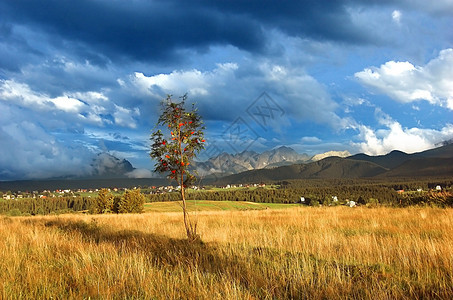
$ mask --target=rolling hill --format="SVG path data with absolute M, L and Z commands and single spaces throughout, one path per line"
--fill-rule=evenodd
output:
M 350 160 L 354 160 L 371 162 L 381 166 L 387 169 L 391 169 L 396 167 L 401 164 L 410 159 L 411 155 L 397 150 L 395 150 L 385 155 L 374 156 L 370 156 L 362 153 L 351 156 L 346 159 Z
M 370 156 L 362 153 L 351 156 L 346 159 L 366 161 L 375 163 L 389 169 L 392 169 L 410 160 L 416 159 L 431 158 L 453 158 L 453 144 L 450 143 L 436 148 L 416 153 L 410 154 L 405 153 L 401 151 L 395 150 L 385 155 L 374 156 Z
M 441 177 L 448 176 L 453 176 L 453 158 L 442 158 L 430 157 L 428 158 L 416 158 L 410 159 L 406 161 L 397 167 L 393 169 L 379 175 L 379 177 L 428 177 L 437 176 Z

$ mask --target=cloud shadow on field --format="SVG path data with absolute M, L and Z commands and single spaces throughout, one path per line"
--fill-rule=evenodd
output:
M 142 253 L 150 259 L 155 266 L 166 268 L 176 268 L 181 267 L 189 272 L 197 272 L 215 274 L 222 278 L 228 278 L 233 282 L 239 283 L 243 288 L 260 298 L 264 297 L 272 290 L 263 272 L 259 272 L 253 268 L 253 264 L 251 265 L 246 263 L 243 258 L 231 253 L 226 253 L 217 245 L 200 241 L 192 242 L 186 239 L 180 239 L 170 238 L 163 235 L 144 233 L 137 230 L 124 230 L 116 231 L 104 225 L 99 225 L 94 218 L 91 222 L 59 220 L 46 221 L 43 226 L 50 227 L 55 227 L 64 232 L 71 233 L 80 233 L 84 241 L 98 244 L 107 243 L 113 245 L 119 253 Z M 284 287 L 283 289 L 273 296 L 277 298 L 280 292 L 285 293 Z

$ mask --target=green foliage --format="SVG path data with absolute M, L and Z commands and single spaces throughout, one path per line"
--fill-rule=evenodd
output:
M 187 193 L 187 199 L 225 201 L 242 201 L 266 203 L 298 203 L 303 195 L 306 200 L 305 205 L 310 205 L 311 199 L 325 206 L 336 204 L 332 200 L 332 196 L 337 196 L 339 204 L 345 204 L 347 199 L 357 201 L 360 197 L 367 207 L 384 206 L 424 206 L 453 207 L 453 180 L 448 179 L 425 179 L 387 182 L 386 181 L 354 179 L 336 180 L 324 180 L 292 180 L 278 183 L 280 188 L 273 189 L 225 190 L 217 189 L 194 191 Z M 0 214 L 25 215 L 46 215 L 54 213 L 88 211 L 92 212 L 97 198 L 65 196 L 61 197 L 33 198 L 28 198 L 0 201 Z M 176 201 L 181 199 L 179 192 L 147 195 L 147 202 Z M 125 200 L 118 196 L 114 196 L 112 211 L 116 213 L 120 212 L 120 203 Z M 428 191 L 438 185 L 442 185 L 443 191 Z M 403 189 L 407 192 L 400 194 L 396 193 L 396 189 Z M 417 191 L 420 187 L 422 191 Z
M 53 213 L 65 211 L 68 212 L 74 212 L 88 210 L 93 206 L 94 199 L 83 197 L 52 197 L 48 198 L 27 198 L 15 200 L 10 200 L 0 201 L 0 214 L 6 214 L 11 211 L 14 215 L 19 212 L 23 215 L 45 215 Z
M 451 189 L 452 182 L 449 180 L 445 181 L 439 180 L 436 185 L 431 184 L 430 181 L 419 180 L 400 183 L 372 180 L 349 179 L 345 180 L 326 180 L 293 180 L 284 184 L 279 183 L 280 188 L 276 189 L 247 189 L 241 190 L 227 189 L 194 191 L 187 194 L 187 199 L 226 201 L 244 201 L 266 203 L 299 203 L 301 197 L 305 197 L 305 204 L 308 205 L 313 201 L 324 206 L 343 205 L 349 200 L 371 207 L 380 206 L 387 206 L 434 205 L 444 207 L 453 206 L 453 199 Z M 178 200 L 178 193 L 164 193 L 166 194 L 150 195 L 148 202 L 174 201 Z M 436 186 L 438 184 L 447 187 L 445 191 L 439 192 L 430 192 L 426 191 L 420 192 L 415 192 L 418 187 Z M 398 194 L 395 189 L 402 186 L 406 187 L 409 191 L 411 188 L 414 192 Z M 332 201 L 335 195 L 339 201 Z
M 22 214 L 22 213 L 19 209 L 15 208 L 13 209 L 12 209 L 9 211 L 7 213 L 8 216 L 21 216 Z
M 115 213 L 119 213 L 119 209 L 120 203 L 122 198 L 119 196 L 115 196 L 113 200 L 113 212 Z
M 309 203 L 310 206 L 316 207 L 320 206 L 320 202 L 317 200 L 316 199 L 312 199 Z
M 428 206 L 443 207 L 453 207 L 453 193 L 450 191 L 430 191 L 423 193 L 404 193 L 398 196 L 400 206 L 424 205 Z
M 186 111 L 185 104 L 188 95 L 184 95 L 181 102 L 177 103 L 172 101 L 170 94 L 162 104 L 162 113 L 158 119 L 157 126 L 163 128 L 152 133 L 151 137 L 152 143 L 150 157 L 156 161 L 155 172 L 163 173 L 167 174 L 167 177 L 176 180 L 178 183 L 183 182 L 183 186 L 188 186 L 194 181 L 195 177 L 189 170 L 189 166 L 194 157 L 204 148 L 204 135 L 203 131 L 205 128 L 200 116 L 197 112 L 193 105 L 191 111 Z
M 114 206 L 114 197 L 109 191 L 109 190 L 104 188 L 100 190 L 93 204 L 93 210 L 92 212 L 96 214 L 105 213 L 109 213 L 113 212 Z
M 98 195 L 94 201 L 93 206 L 92 213 L 99 214 L 109 213 L 113 212 L 113 196 L 108 189 L 101 189 L 98 194 Z
M 118 212 L 121 213 L 142 213 L 144 209 L 145 197 L 141 194 L 140 189 L 137 189 L 133 190 L 126 190 L 122 197 L 121 198 L 118 204 Z
M 366 205 L 368 207 L 377 207 L 379 204 L 379 200 L 375 198 L 371 197 L 370 197 L 367 202 Z

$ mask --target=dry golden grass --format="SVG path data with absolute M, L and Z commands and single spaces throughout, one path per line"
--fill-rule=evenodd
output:
M 41 299 L 45 298 L 68 299 L 94 298 L 111 299 L 280 299 L 332 299 L 339 298 L 392 299 L 453 298 L 453 209 L 415 208 L 380 208 L 370 209 L 337 207 L 333 208 L 298 208 L 279 210 L 208 212 L 198 212 L 198 222 L 203 243 L 186 243 L 181 213 L 152 213 L 137 215 L 69 215 L 61 216 L 0 218 L 0 232 L 2 239 L 0 246 L 0 283 L 3 299 Z

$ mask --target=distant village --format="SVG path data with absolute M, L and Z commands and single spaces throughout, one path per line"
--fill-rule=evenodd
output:
M 0 192 L 2 199 L 7 200 L 29 198 L 38 198 L 42 199 L 58 197 L 76 197 L 80 196 L 91 197 L 93 194 L 95 198 L 100 189 L 85 189 L 59 189 L 53 190 L 31 191 L 17 191 L 13 192 L 9 191 L 5 192 Z M 180 186 L 175 186 L 169 185 L 167 186 L 153 186 L 142 188 L 143 193 L 153 195 L 175 192 L 180 190 Z M 229 184 L 219 187 L 219 189 L 227 190 L 229 189 L 266 187 L 266 184 L 262 183 L 256 183 L 254 184 Z M 113 188 L 108 188 L 109 191 L 120 194 L 129 189 L 137 189 L 140 187 L 124 188 L 119 188 L 115 187 Z M 206 186 L 191 186 L 188 188 L 195 191 L 200 190 L 206 190 Z

